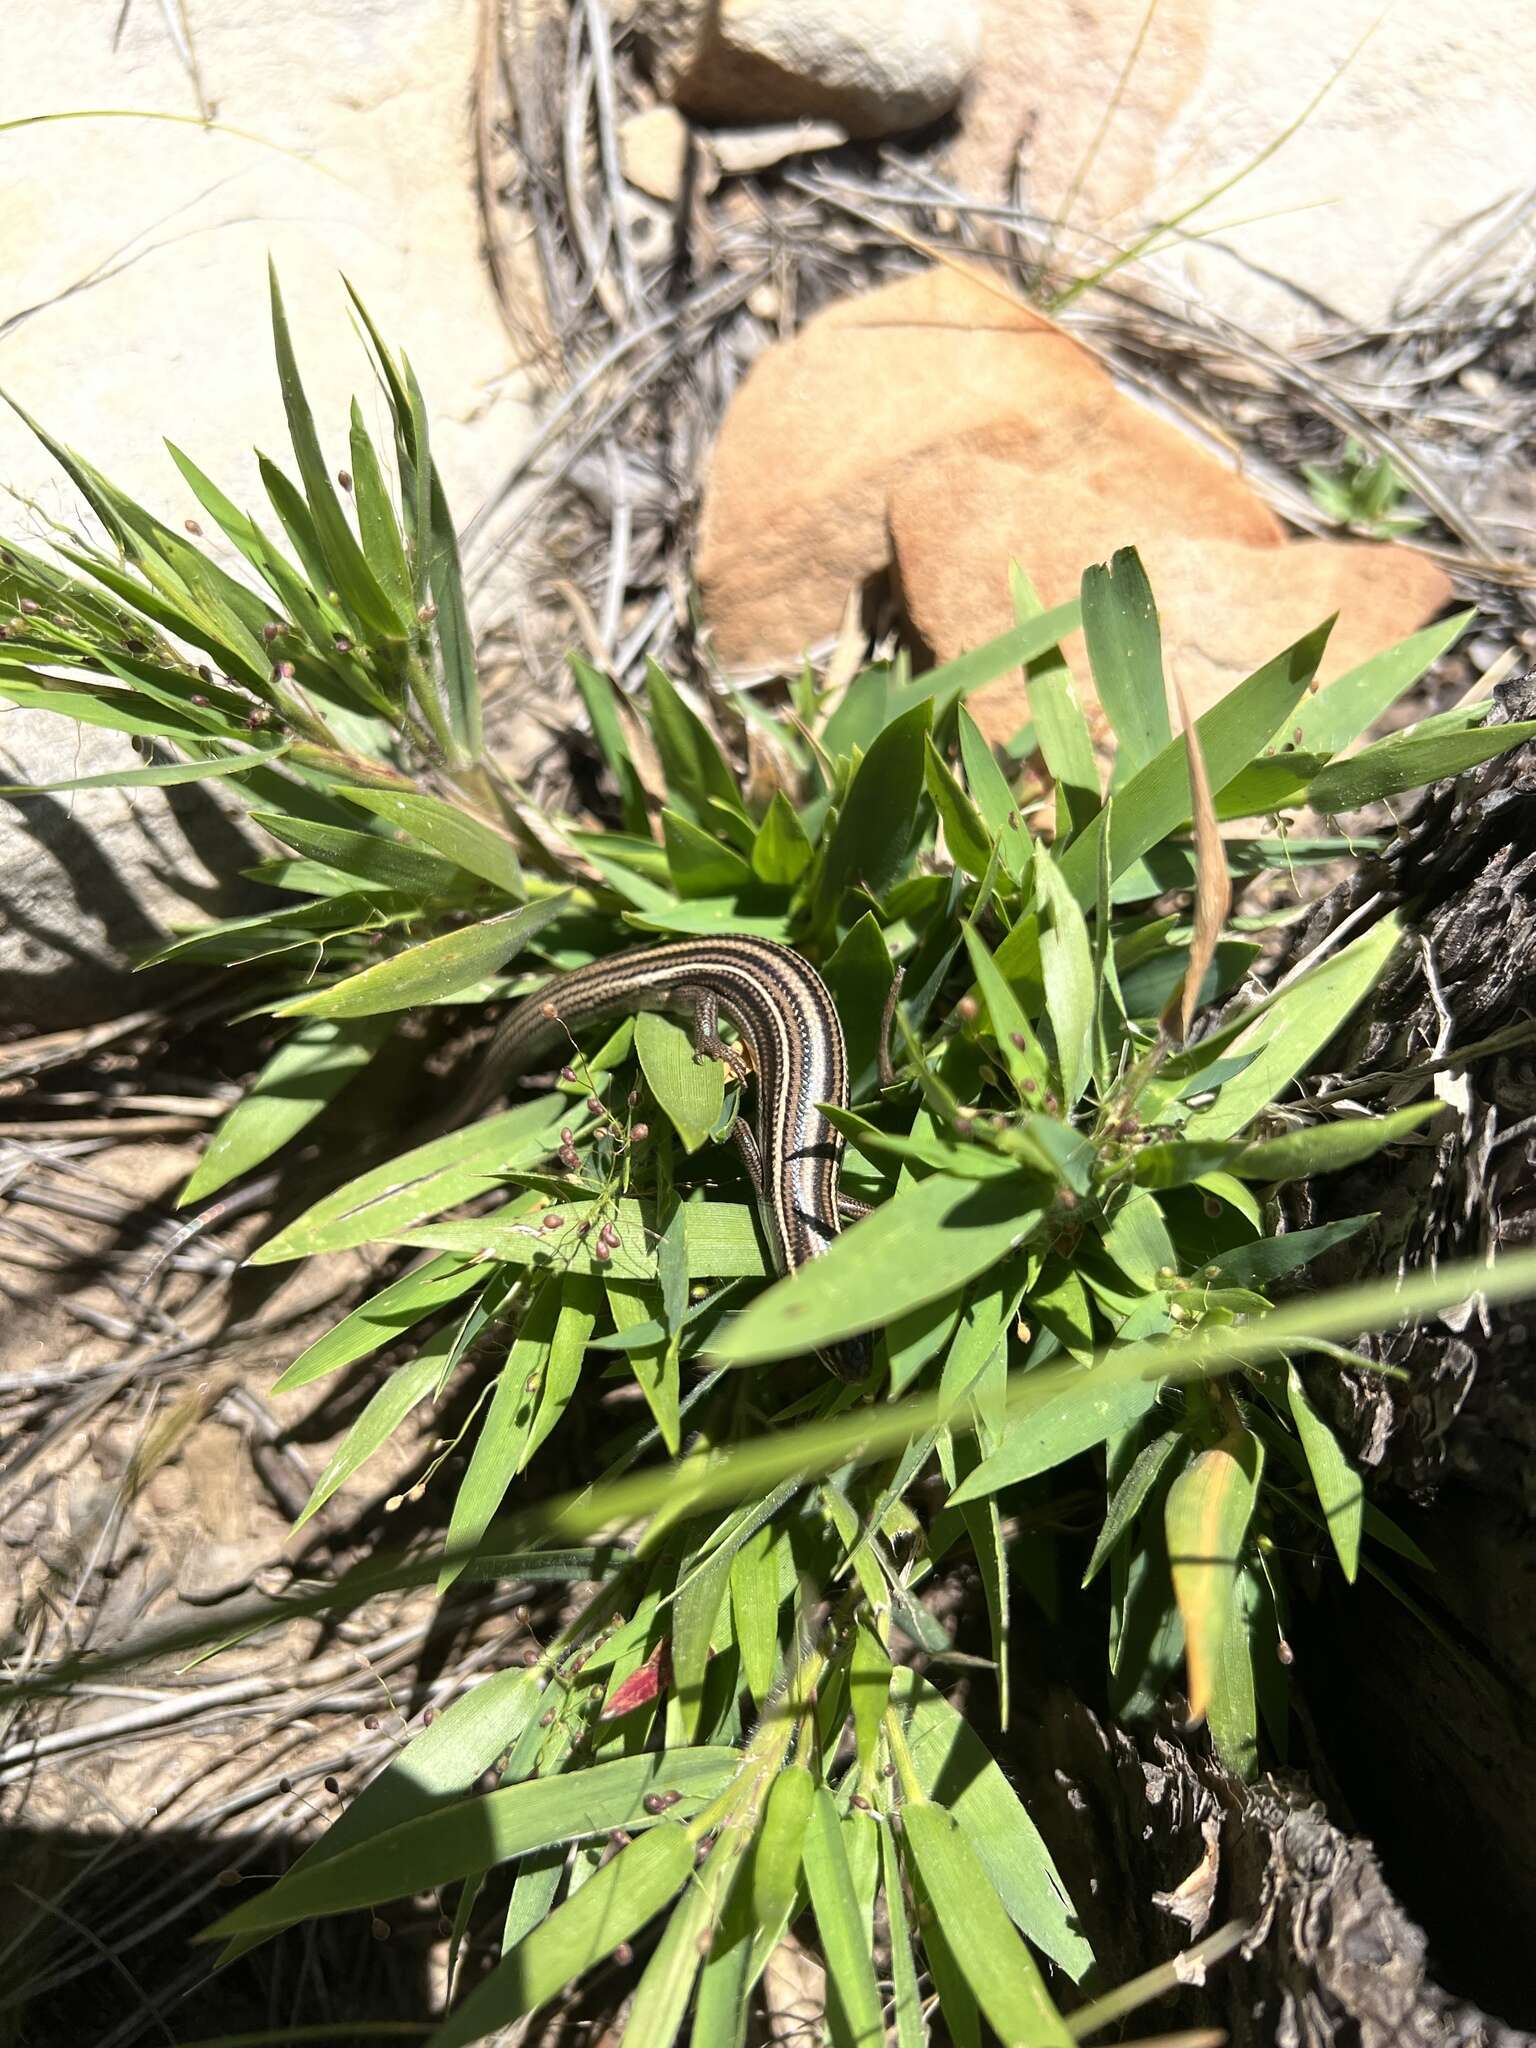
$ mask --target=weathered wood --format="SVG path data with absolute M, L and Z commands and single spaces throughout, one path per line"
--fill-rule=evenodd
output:
M 1184 1736 L 1171 1721 L 1139 1737 L 1102 1723 L 1074 1694 L 1058 1687 L 1015 1742 L 1026 1797 L 1081 1911 L 1106 1984 L 1123 1982 L 1234 1919 L 1251 1929 L 1241 1948 L 1184 1990 L 1143 2011 L 1126 2030 L 1135 2037 L 1181 2026 L 1220 2025 L 1234 2048 L 1531 2048 L 1533 2037 L 1506 2026 L 1436 1984 L 1424 1934 L 1398 1903 L 1370 1843 L 1335 1826 L 1302 1776 L 1282 1773 L 1247 1789 L 1224 1772 L 1203 1735 Z

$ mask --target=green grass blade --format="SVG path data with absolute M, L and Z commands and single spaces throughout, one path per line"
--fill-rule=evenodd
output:
M 169 529 L 113 486 L 95 468 L 52 435 L 4 391 L 0 396 L 65 472 L 98 517 L 116 546 L 131 560 L 139 561 Z
M 525 1854 L 520 1861 L 503 1927 L 501 1953 L 505 1955 L 546 1918 L 552 1909 L 565 1870 L 566 1850 L 562 1843 Z
M 1394 917 L 1387 916 L 1276 996 L 1255 1020 L 1238 1031 L 1229 1046 L 1233 1056 L 1252 1055 L 1247 1066 L 1222 1085 L 1210 1106 L 1197 1110 L 1186 1122 L 1183 1135 L 1192 1140 L 1222 1140 L 1234 1135 L 1271 1103 L 1336 1033 L 1376 981 L 1399 942 L 1400 929 Z
M 273 460 L 257 450 L 258 472 L 271 504 L 293 548 L 317 602 L 334 603 L 335 629 L 352 624 L 355 616 L 345 604 L 340 591 L 332 592 L 332 578 L 320 534 L 302 491 Z
M 600 1291 L 594 1278 L 578 1275 L 566 1275 L 561 1290 L 560 1309 L 543 1378 L 538 1389 L 537 1404 L 519 1460 L 519 1470 L 526 1470 L 538 1448 L 557 1426 L 576 1389 L 600 1305 Z
M 949 1948 L 986 2017 L 1003 2042 L 1028 2042 L 1032 2048 L 1070 2048 L 1072 2038 L 1049 1996 L 1038 1969 L 992 1887 L 967 1834 L 950 1813 L 928 1802 L 908 1802 L 903 1808 L 903 1842 L 920 1875 L 925 1892 L 944 1929 Z
M 683 1888 L 694 1868 L 694 1847 L 687 1829 L 669 1819 L 635 1838 L 504 1958 L 429 2040 L 428 2048 L 466 2048 L 540 2006 L 641 1930 Z
M 834 2048 L 881 2048 L 884 2038 L 882 2008 L 868 1940 L 864 1930 L 834 1802 L 824 1785 L 815 1790 L 803 1843 L 803 1869 L 827 1967 L 827 2018 Z
M 1011 986 L 975 929 L 968 923 L 961 927 L 977 988 L 989 1022 L 998 1055 L 1022 1104 L 1042 1104 L 1052 1081 L 1048 1057 Z
M 1477 615 L 1468 610 L 1436 622 L 1347 672 L 1322 688 L 1299 709 L 1296 721 L 1302 730 L 1301 748 L 1324 754 L 1336 754 L 1359 737 L 1451 647 Z
M 1108 566 L 1088 567 L 1081 580 L 1083 624 L 1097 697 L 1118 739 L 1114 778 L 1116 788 L 1145 766 L 1172 740 L 1162 659 L 1160 627 L 1152 591 L 1135 548 L 1117 551 Z
M 1249 1781 L 1257 1775 L 1259 1754 L 1256 1655 L 1266 1655 L 1274 1662 L 1276 1632 L 1272 1620 L 1264 1630 L 1265 1608 L 1263 1580 L 1252 1564 L 1241 1567 L 1231 1593 L 1231 1611 L 1223 1636 L 1208 1709 L 1208 1720 L 1213 1742 L 1223 1764 L 1238 1780 Z
M 282 654 L 304 652 L 306 676 L 316 654 L 332 684 L 378 708 L 387 702 L 357 661 L 344 661 L 334 653 L 334 638 L 345 634 L 347 622 L 341 613 L 315 593 L 326 590 L 324 575 L 317 576 L 318 549 L 308 573 L 317 586 L 313 590 L 248 515 L 242 513 L 181 450 L 168 441 L 165 445 L 197 499 L 269 587 L 283 611 L 309 643 L 308 649 L 295 649 L 290 638 Z M 271 466 L 263 464 L 264 476 Z
M 672 1124 L 688 1153 L 698 1150 L 718 1128 L 723 1114 L 725 1067 L 714 1057 L 696 1057 L 691 1035 L 671 1019 L 652 1012 L 641 1012 L 635 1018 L 635 1045 L 643 1074 L 657 1103 Z
M 850 1101 L 859 1102 L 877 1085 L 884 1009 L 895 971 L 883 932 L 872 913 L 866 912 L 858 918 L 825 965 L 824 977 L 842 1018 L 847 1042 Z
M 662 764 L 670 799 L 702 826 L 707 822 L 705 799 L 712 795 L 737 813 L 743 809 L 736 778 L 708 727 L 683 699 L 669 677 L 654 661 L 647 663 L 645 682 L 653 736 Z
M 1195 1457 L 1175 1479 L 1167 1495 L 1165 1518 L 1168 1557 L 1178 1608 L 1184 1624 L 1191 1719 L 1198 1721 L 1206 1716 L 1218 1678 L 1225 1636 L 1233 1618 L 1233 1596 L 1239 1564 L 1257 1499 L 1264 1458 L 1263 1446 L 1249 1430 L 1239 1428 Z
M 1014 1789 L 980 1737 L 937 1689 L 913 1672 L 903 1669 L 892 1676 L 892 1695 L 922 1792 L 953 1816 L 972 1840 L 990 1883 L 1019 1931 L 1077 1982 L 1093 1963 L 1093 1951 L 1081 1932 L 1067 1892 L 1045 1844 Z
M 1269 744 L 1302 702 L 1322 655 L 1333 623 L 1329 621 L 1292 645 L 1244 681 L 1195 722 L 1211 788 L 1216 795 Z M 1112 874 L 1117 877 L 1166 837 L 1190 821 L 1192 810 L 1187 746 L 1180 735 L 1117 792 L 1109 838 Z M 1078 902 L 1086 908 L 1096 900 L 1100 856 L 1098 840 L 1106 825 L 1102 813 L 1075 839 L 1061 860 L 1062 873 Z
M 993 840 L 977 809 L 928 737 L 925 754 L 925 778 L 927 790 L 942 823 L 947 848 L 956 866 L 980 881 L 986 874 L 993 855 Z
M 1042 1181 L 1032 1177 L 963 1184 L 938 1176 L 906 1188 L 834 1240 L 825 1253 L 762 1294 L 724 1332 L 713 1348 L 715 1358 L 733 1365 L 758 1364 L 796 1355 L 887 1324 L 906 1311 L 936 1301 L 977 1276 L 1030 1235 L 1043 1216 Z M 923 1257 L 914 1260 L 913 1245 L 923 1246 Z
M 999 1447 L 981 1462 L 950 1496 L 948 1505 L 957 1506 L 986 1498 L 1004 1488 L 1052 1469 L 1138 1422 L 1155 1405 L 1156 1388 L 1143 1383 L 1111 1384 L 1096 1392 L 1089 1372 L 1082 1392 L 1069 1395 L 1009 1424 Z M 1038 1300 L 1032 1312 L 1039 1314 Z
M 879 896 L 902 873 L 914 836 L 917 805 L 923 789 L 925 749 L 931 714 L 927 702 L 922 700 L 888 723 L 859 764 L 829 840 L 825 844 L 817 880 L 815 918 L 819 929 L 832 930 L 845 891 L 858 885 Z
M 893 2018 L 896 2048 L 924 2048 L 927 2039 L 907 1908 L 894 1836 L 889 1828 L 883 1828 L 880 1835 L 881 1866 L 891 1958 Z
M 672 2048 L 681 2028 L 706 1951 L 711 1945 L 751 1838 L 741 1825 L 724 1827 L 695 1879 L 676 1906 L 637 1987 L 622 2037 L 636 2048 Z
M 1026 619 L 999 637 L 891 691 L 890 707 L 893 717 L 920 702 L 932 703 L 934 724 L 957 701 L 1019 666 L 1038 660 L 1081 625 L 1081 609 L 1076 599 Z
M 1069 669 L 1058 647 L 1052 647 L 1028 665 L 1026 686 L 1037 746 L 1060 793 L 1058 812 L 1064 802 L 1067 818 L 1058 817 L 1058 833 L 1083 829 L 1099 810 L 1102 796 L 1092 734 Z M 1010 566 L 1010 587 L 1015 613 L 1021 627 L 1042 617 L 1040 600 L 1026 572 L 1016 562 Z
M 1365 1506 L 1362 1479 L 1344 1453 L 1334 1433 L 1310 1401 L 1303 1382 L 1294 1365 L 1284 1367 L 1286 1398 L 1318 1497 L 1332 1543 L 1347 1581 L 1353 1585 L 1358 1573 Z
M 241 1904 L 202 1934 L 204 1940 L 275 1931 L 302 1919 L 344 1912 L 439 1886 L 554 1844 L 598 1836 L 620 1827 L 638 1831 L 653 1823 L 644 1800 L 657 1791 L 679 1793 L 679 1803 L 668 1810 L 674 1820 L 685 1818 L 726 1786 L 740 1762 L 736 1751 L 718 1747 L 636 1755 L 577 1768 L 468 1799 L 375 1833 L 365 1842 L 289 1874 L 255 1898 Z
M 1168 1462 L 1189 1439 L 1182 1431 L 1167 1429 L 1142 1447 L 1110 1499 L 1106 1516 L 1081 1582 L 1085 1588 L 1097 1574 L 1128 1530 L 1155 1487 Z
M 1307 788 L 1307 803 L 1323 814 L 1349 812 L 1370 803 L 1453 776 L 1536 739 L 1536 721 L 1524 721 L 1459 732 L 1425 733 L 1410 731 L 1381 740 L 1344 761 L 1334 762 L 1314 778 Z
M 361 1466 L 381 1449 L 412 1409 L 432 1393 L 447 1362 L 453 1341 L 453 1330 L 447 1327 L 428 1338 L 415 1359 L 394 1369 L 376 1391 L 326 1463 L 305 1506 L 294 1523 L 289 1535 L 296 1534 Z
M 670 879 L 678 895 L 686 900 L 734 897 L 750 889 L 754 879 L 748 864 L 736 850 L 683 815 L 664 808 L 661 818 Z
M 389 1343 L 442 1306 L 447 1305 L 484 1279 L 484 1268 L 474 1262 L 445 1253 L 412 1269 L 348 1314 L 343 1320 L 308 1346 L 273 1385 L 273 1394 L 285 1394 L 369 1355 Z
M 598 748 L 618 788 L 622 821 L 626 832 L 644 837 L 649 833 L 649 814 L 644 788 L 627 743 L 617 705 L 618 691 L 610 679 L 573 653 L 566 657 L 585 705 Z
M 275 266 L 269 266 L 272 330 L 285 413 L 308 504 L 330 574 L 329 579 L 369 635 L 397 638 L 408 636 L 413 622 L 408 614 L 403 617 L 380 586 L 346 518 L 327 467 L 294 354 Z
M 524 948 L 530 938 L 564 908 L 564 898 L 551 898 L 421 942 L 331 986 L 274 1006 L 274 1015 L 357 1017 L 390 1013 L 447 996 L 482 981 Z
M 424 469 L 429 483 L 426 531 L 417 530 L 417 547 L 425 549 L 429 590 L 435 611 L 434 642 L 438 657 L 436 678 L 446 707 L 449 730 L 455 743 L 451 765 L 462 766 L 478 761 L 482 748 L 481 703 L 473 637 L 468 616 L 457 537 L 440 478 L 428 452 L 426 407 L 408 360 L 401 361 L 418 431 L 418 474 Z
M 419 848 L 404 845 L 385 834 L 354 831 L 276 812 L 252 811 L 252 822 L 307 858 L 323 862 L 345 876 L 385 888 L 407 890 L 436 900 L 450 895 L 458 879 L 453 864 Z
M 745 1682 L 754 1700 L 760 1707 L 766 1702 L 774 1681 L 778 1663 L 779 1573 L 778 1537 L 772 1527 L 762 1526 L 743 1541 L 733 1556 L 731 1579 L 732 1619 Z
M 1093 1034 L 1098 988 L 1091 943 L 1082 910 L 1047 850 L 1040 848 L 1036 857 L 1036 869 L 1049 919 L 1040 936 L 1040 956 L 1047 1011 L 1056 1048 L 1064 1112 L 1074 1108 L 1091 1078 L 1093 1062 Z
M 407 618 L 414 609 L 414 595 L 410 570 L 388 483 L 356 399 L 351 406 L 350 450 L 361 547 L 380 586 L 389 596 L 398 615 Z
M 683 1736 L 690 1741 L 696 1741 L 713 1631 L 728 1597 L 735 1546 L 726 1544 L 703 1568 L 692 1573 L 673 1604 L 672 1663 L 674 1690 Z
M 1013 792 L 990 746 L 962 704 L 957 713 L 958 736 L 967 785 L 974 803 L 1001 850 L 1005 868 L 1014 882 L 1022 885 L 1029 873 L 1034 843 L 1023 821 Z
M 746 1871 L 734 1885 L 717 1933 L 708 1943 L 695 2004 L 691 2039 L 702 2048 L 745 2048 L 746 2030 L 751 2011 L 754 1944 L 757 1926 Z
M 339 1813 L 323 1836 L 304 1851 L 280 1883 L 282 1887 L 308 1884 L 321 1867 L 366 1844 L 371 1863 L 373 1842 L 391 1830 L 454 1805 L 494 1760 L 511 1748 L 540 1708 L 540 1673 L 516 1668 L 495 1673 L 481 1686 L 460 1697 L 399 1749 L 379 1774 Z M 255 1924 L 250 1931 L 233 1931 L 218 1960 L 221 1967 L 260 1943 L 271 1929 Z M 234 1910 L 258 1923 L 275 1900 L 278 1886 Z M 289 1924 L 286 1912 L 271 1923 L 273 1928 Z
M 61 544 L 58 551 L 63 558 L 86 572 L 135 614 L 208 655 L 217 668 L 264 700 L 270 700 L 269 667 L 264 656 L 258 657 L 244 633 L 235 643 L 214 629 L 176 580 L 163 573 L 159 581 L 175 594 L 169 596 L 150 583 L 142 581 L 104 556 L 89 554 Z M 115 672 L 113 661 L 104 653 L 104 664 Z
M 1443 1112 L 1447 1106 L 1436 1097 L 1381 1116 L 1336 1121 L 1314 1125 L 1246 1147 L 1231 1160 L 1230 1171 L 1241 1179 L 1272 1183 L 1340 1170 L 1366 1160 L 1387 1145 L 1397 1142 Z
M 521 1463 L 523 1448 L 536 1406 L 537 1378 L 547 1369 L 560 1309 L 558 1286 L 547 1283 L 536 1292 L 500 1372 L 451 1511 L 445 1543 L 453 1559 L 444 1565 L 437 1584 L 439 1599 L 449 1589 L 494 1518 Z
M 1372 1214 L 1352 1217 L 1236 1247 L 1215 1256 L 1216 1278 L 1226 1284 L 1246 1286 L 1264 1290 L 1272 1281 L 1300 1268 L 1337 1244 L 1348 1240 L 1374 1220 Z
M 286 754 L 287 748 L 281 745 L 237 755 L 209 757 L 201 760 L 152 764 L 143 767 L 37 784 L 0 784 L 0 795 L 35 795 L 96 788 L 123 787 L 174 786 L 250 773 Z
M 466 872 L 490 883 L 517 902 L 524 901 L 528 890 L 511 836 L 462 807 L 424 793 L 353 787 L 342 792 L 346 800 L 372 813 Z
M 396 1232 L 502 1185 L 508 1173 L 546 1159 L 559 1143 L 559 1129 L 569 1115 L 567 1098 L 549 1094 L 421 1145 L 352 1180 L 314 1204 L 250 1254 L 250 1264 L 273 1264 L 391 1237 Z
M 754 841 L 751 857 L 752 871 L 758 879 L 772 887 L 792 888 L 811 863 L 813 849 L 801 820 L 781 790 L 776 790 Z
M 258 1073 L 244 1096 L 217 1126 L 198 1164 L 178 1197 L 178 1207 L 202 1199 L 268 1159 L 296 1136 L 366 1068 L 392 1027 L 383 1019 L 341 1023 L 318 1019 L 299 1028 Z

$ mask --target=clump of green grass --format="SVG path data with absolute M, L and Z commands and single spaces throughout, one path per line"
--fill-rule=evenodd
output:
M 794 678 L 785 715 L 722 690 L 703 704 L 653 667 L 638 698 L 572 661 L 607 780 L 607 828 L 539 812 L 486 750 L 456 549 L 415 380 L 362 316 L 395 432 L 387 465 L 354 408 L 347 475 L 326 468 L 273 285 L 274 333 L 298 476 L 260 468 L 284 548 L 178 453 L 190 489 L 251 570 L 245 581 L 51 441 L 109 541 L 0 553 L 0 693 L 150 741 L 158 758 L 103 782 L 228 778 L 273 840 L 270 909 L 176 935 L 153 954 L 261 976 L 282 1041 L 216 1132 L 183 1197 L 194 1201 L 286 1156 L 420 1005 L 472 1019 L 561 969 L 668 936 L 744 933 L 793 945 L 821 968 L 848 1036 L 852 1106 L 834 1110 L 868 1214 L 802 1270 L 776 1279 L 747 1190 L 723 1147 L 743 1084 L 663 1017 L 598 1029 L 544 1088 L 338 1183 L 254 1253 L 267 1265 L 373 1243 L 415 1256 L 282 1373 L 286 1392 L 402 1348 L 322 1474 L 302 1521 L 449 1384 L 483 1378 L 461 1476 L 434 1468 L 446 1533 L 432 1556 L 385 1564 L 310 1601 L 344 1605 L 387 1583 L 499 1576 L 597 1584 L 532 1667 L 501 1670 L 412 1741 L 292 1870 L 213 1930 L 239 1950 L 292 1923 L 460 1881 L 456 1950 L 489 1871 L 516 1868 L 495 1964 L 432 2034 L 435 2048 L 479 2040 L 556 1995 L 626 1943 L 644 1955 L 626 2039 L 739 2042 L 765 1961 L 791 1925 L 820 1944 L 834 2042 L 922 2041 L 930 1996 L 953 2037 L 1067 2043 L 1095 2024 L 1095 2006 L 1062 2016 L 1095 1962 L 1047 1844 L 981 1738 L 906 1656 L 956 1652 L 924 1591 L 966 1554 L 981 1574 L 999 1719 L 1007 1726 L 1014 1579 L 1076 1587 L 1074 1625 L 1102 1626 L 1114 1710 L 1135 1720 L 1177 1685 L 1238 1777 L 1286 1751 L 1285 1614 L 1294 1570 L 1396 1571 L 1413 1546 L 1375 1509 L 1307 1388 L 1300 1360 L 1359 1362 L 1340 1343 L 1467 1294 L 1529 1291 L 1530 1261 L 1281 1301 L 1312 1260 L 1371 1219 L 1279 1232 L 1282 1185 L 1427 1139 L 1433 1092 L 1383 1115 L 1318 1116 L 1293 1086 L 1378 979 L 1401 937 L 1391 917 L 1354 933 L 1272 991 L 1242 996 L 1272 913 L 1234 915 L 1235 887 L 1359 851 L 1360 840 L 1292 831 L 1288 812 L 1348 813 L 1467 767 L 1536 735 L 1531 724 L 1483 728 L 1481 704 L 1349 751 L 1468 624 L 1449 618 L 1319 689 L 1326 624 L 1274 657 L 1178 737 L 1171 727 L 1155 603 L 1133 552 L 1086 572 L 1080 600 L 1043 612 L 1019 574 L 1013 630 L 939 670 L 876 663 L 835 696 Z M 578 1493 L 506 1511 L 600 1376 L 636 1384 L 647 1420 Z M 966 711 L 968 693 L 1021 664 L 1050 795 L 1033 803 Z M 1105 786 L 1060 641 L 1080 627 L 1117 750 Z M 833 1382 L 809 1354 L 869 1333 L 875 1362 L 864 1386 Z M 771 727 L 776 784 L 741 774 L 752 725 Z M 1101 1503 L 1085 1533 L 1050 1504 L 1087 1484 Z M 898 966 L 895 1082 L 882 1080 L 881 1029 Z
M 1423 528 L 1426 518 L 1406 507 L 1407 491 L 1389 455 L 1374 456 L 1353 436 L 1347 437 L 1337 465 L 1302 464 L 1301 469 L 1315 504 L 1331 519 L 1372 539 L 1391 540 L 1407 537 Z

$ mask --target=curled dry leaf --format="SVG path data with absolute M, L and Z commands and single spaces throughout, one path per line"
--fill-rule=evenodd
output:
M 1174 686 L 1189 758 L 1190 786 L 1197 877 L 1194 924 L 1189 961 L 1179 1001 L 1180 1039 L 1187 1040 L 1204 979 L 1211 966 L 1232 899 L 1231 881 L 1202 748 L 1182 687 L 1175 681 Z

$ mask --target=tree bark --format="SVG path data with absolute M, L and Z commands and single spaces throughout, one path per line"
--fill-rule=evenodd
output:
M 1106 1985 L 1125 1981 L 1235 1919 L 1249 1930 L 1240 1947 L 1171 1997 L 1137 2014 L 1127 2030 L 1133 2037 L 1179 2026 L 1221 2026 L 1233 2048 L 1530 2048 L 1535 2037 L 1507 2026 L 1435 1982 L 1425 1934 L 1398 1903 L 1372 1844 L 1334 1824 L 1304 1777 L 1286 1772 L 1245 1788 L 1222 1769 L 1203 1734 L 1185 1735 L 1172 1721 L 1139 1736 L 1100 1721 L 1074 1693 L 1054 1690 L 1021 1746 L 1032 1752 L 1026 1797 L 1080 1909 Z

